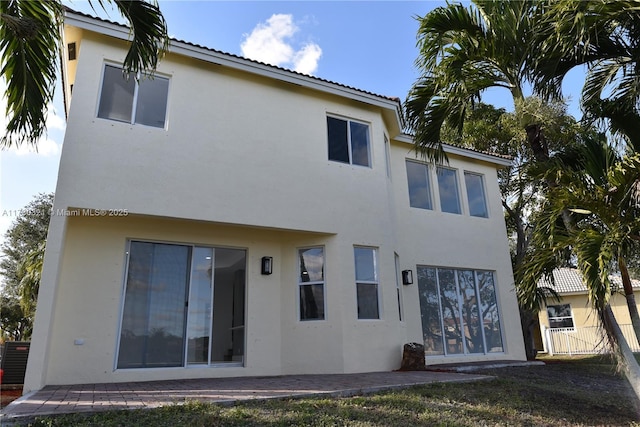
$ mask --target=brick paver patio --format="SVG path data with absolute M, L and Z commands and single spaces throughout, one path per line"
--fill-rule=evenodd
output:
M 189 401 L 200 401 L 232 404 L 242 400 L 305 397 L 325 395 L 336 396 L 349 396 L 436 382 L 464 382 L 490 379 L 490 376 L 449 372 L 413 371 L 411 372 L 390 372 L 325 375 L 293 375 L 269 377 L 247 377 L 120 383 L 56 386 L 48 386 L 36 392 L 26 395 L 7 406 L 0 413 L 2 424 L 15 422 L 38 416 L 55 414 L 158 407 L 165 405 L 180 404 Z

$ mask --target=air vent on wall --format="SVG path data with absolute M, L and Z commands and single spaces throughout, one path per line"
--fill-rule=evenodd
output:
M 68 44 L 68 58 L 70 61 L 76 59 L 76 43 L 74 42 Z

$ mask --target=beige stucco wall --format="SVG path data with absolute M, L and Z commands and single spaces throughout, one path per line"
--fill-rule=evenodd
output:
M 399 368 L 403 343 L 422 340 L 417 283 L 401 287 L 405 321 L 398 321 L 394 253 L 400 256 L 400 269 L 416 270 L 416 265 L 483 269 L 495 272 L 505 351 L 501 354 L 429 358 L 428 363 L 525 358 L 494 164 L 452 155 L 450 166 L 458 170 L 463 215 L 455 215 L 409 207 L 405 159 L 414 157 L 409 146 L 388 133 L 398 125 L 386 122 L 381 108 L 171 54 L 159 66 L 158 73 L 170 78 L 167 129 L 152 128 L 95 118 L 104 62 L 123 60 L 123 46 L 85 30 L 77 68 L 48 242 L 25 392 L 49 384 L 105 382 L 225 376 L 382 371 Z M 122 303 L 127 239 L 247 248 L 246 356 L 245 367 L 114 370 Z M 326 320 L 300 323 L 297 304 L 297 249 L 316 245 L 325 247 L 325 272 Z M 338 115 L 370 124 L 372 168 L 327 161 L 326 114 Z M 381 320 L 357 320 L 353 245 L 377 247 Z M 484 174 L 490 218 L 469 217 L 462 171 L 466 170 Z M 127 217 L 79 217 L 63 215 L 66 208 L 126 210 Z M 261 256 L 274 256 L 274 275 L 259 275 Z M 386 173 L 384 134 L 391 139 L 391 178 Z
M 405 145 L 394 144 L 392 158 L 395 212 L 398 225 L 397 234 L 402 264 L 412 266 L 415 274 L 415 265 L 457 268 L 468 268 L 494 271 L 497 296 L 505 348 L 505 354 L 481 356 L 485 361 L 487 357 L 498 359 L 503 358 L 519 359 L 524 357 L 523 343 L 508 247 L 498 185 L 496 168 L 485 163 L 450 156 L 448 167 L 457 169 L 462 215 L 440 212 L 438 193 L 432 191 L 435 210 L 410 208 L 405 165 L 405 160 L 416 160 L 415 154 Z M 470 171 L 483 174 L 489 213 L 488 218 L 470 217 L 463 171 Z M 421 313 L 417 285 L 405 288 L 405 307 L 408 313 Z M 452 356 L 427 356 L 427 364 L 450 363 L 480 359 L 476 356 Z M 407 324 L 409 340 L 420 342 L 422 335 L 421 323 L 418 318 Z M 430 166 L 431 185 L 438 187 L 434 167 Z

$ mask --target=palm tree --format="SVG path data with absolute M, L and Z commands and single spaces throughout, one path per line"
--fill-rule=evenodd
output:
M 34 145 L 46 130 L 46 116 L 49 104 L 52 100 L 56 75 L 56 65 L 60 49 L 61 35 L 60 31 L 64 10 L 60 0 L 35 1 L 31 0 L 0 0 L 0 39 L 1 63 L 0 74 L 7 84 L 6 93 L 8 122 L 5 135 L 0 140 L 0 146 L 5 147 L 27 143 Z M 96 0 L 103 9 L 106 3 L 113 3 L 130 24 L 132 37 L 129 51 L 124 62 L 124 71 L 135 75 L 142 70 L 154 70 L 168 42 L 167 26 L 156 2 L 128 0 Z
M 589 119 L 606 119 L 609 129 L 615 133 L 621 131 L 626 142 L 635 147 L 636 151 L 640 148 L 640 137 L 636 131 L 640 122 L 638 111 L 640 96 L 640 0 L 606 0 L 592 1 L 558 0 L 549 10 L 534 48 L 540 54 L 532 58 L 532 74 L 536 90 L 543 96 L 558 98 L 561 83 L 568 72 L 577 66 L 586 65 L 588 70 L 581 98 L 582 108 Z
M 477 0 L 468 9 L 459 4 L 452 4 L 434 9 L 420 20 L 418 39 L 420 55 L 416 63 L 422 74 L 412 87 L 405 103 L 407 124 L 413 133 L 417 151 L 431 160 L 439 162 L 446 159 L 441 143 L 441 130 L 444 123 L 455 129 L 462 130 L 466 111 L 481 97 L 482 92 L 490 88 L 502 88 L 508 90 L 518 111 L 524 102 L 526 85 L 532 81 L 528 66 L 532 53 L 530 45 L 539 32 L 539 26 L 547 6 L 546 2 Z M 521 127 L 525 129 L 529 147 L 537 160 L 548 160 L 549 154 L 542 127 L 534 115 L 522 116 Z
M 611 310 L 609 301 L 612 291 L 609 276 L 613 269 L 625 266 L 625 261 L 633 253 L 635 242 L 640 239 L 640 154 L 627 154 L 619 161 L 613 148 L 592 143 L 583 147 L 578 167 L 559 161 L 557 167 L 549 171 L 556 177 L 558 185 L 548 189 L 548 194 L 542 208 L 536 215 L 536 226 L 533 232 L 533 250 L 523 265 L 521 275 L 526 278 L 523 283 L 535 284 L 542 275 L 551 276 L 551 271 L 569 247 L 575 256 L 589 292 L 589 301 L 596 310 L 603 326 L 618 357 L 636 394 L 640 399 L 640 368 L 635 360 Z M 640 325 L 637 321 L 637 308 L 632 294 L 625 292 L 630 311 L 635 311 L 634 331 L 640 338 Z M 566 227 L 561 214 L 568 210 L 572 213 L 571 227 Z
M 442 131 L 442 140 L 447 143 L 468 147 L 484 151 L 511 155 L 512 165 L 498 171 L 498 180 L 508 233 L 514 238 L 511 250 L 512 269 L 516 272 L 515 283 L 519 284 L 521 280 L 517 273 L 528 249 L 531 225 L 528 219 L 528 213 L 536 210 L 542 198 L 543 182 L 540 178 L 529 173 L 529 165 L 533 160 L 531 152 L 523 143 L 526 139 L 525 130 L 519 125 L 522 115 L 534 112 L 542 123 L 546 123 L 545 132 L 549 145 L 549 149 L 556 151 L 571 144 L 592 137 L 593 130 L 579 125 L 574 118 L 567 114 L 565 105 L 557 103 L 545 103 L 538 98 L 527 98 L 518 114 L 508 112 L 483 103 L 476 103 L 467 109 L 465 119 L 461 133 L 445 124 Z M 533 360 L 536 356 L 534 336 L 538 315 L 546 297 L 554 297 L 554 291 L 517 286 L 516 291 L 518 296 L 525 348 L 528 359 Z M 535 304 L 523 303 L 528 300 L 521 295 L 522 289 L 530 289 L 538 294 L 531 299 Z

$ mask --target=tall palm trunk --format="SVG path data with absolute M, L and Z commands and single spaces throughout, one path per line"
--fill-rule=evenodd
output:
M 637 341 L 640 343 L 640 317 L 636 303 L 631 281 L 627 267 L 623 257 L 618 257 L 618 263 L 623 285 L 625 296 L 633 327 Z
M 613 347 L 613 353 L 616 358 L 618 363 L 631 386 L 638 400 L 640 400 L 640 366 L 636 360 L 617 322 L 609 304 L 608 303 L 600 314 L 601 316 L 604 328 Z
M 538 313 L 520 306 L 519 308 L 525 348 L 525 355 L 528 361 L 532 361 L 536 359 L 537 354 L 537 350 L 535 347 L 535 340 L 534 329 L 536 326 L 537 314 Z

